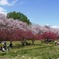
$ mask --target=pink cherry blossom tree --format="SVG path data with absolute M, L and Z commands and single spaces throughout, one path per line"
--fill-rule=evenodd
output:
M 56 39 L 56 37 L 59 37 L 59 31 L 58 31 L 59 29 L 54 29 L 54 28 L 51 28 L 47 26 L 39 26 L 39 25 L 28 25 L 25 22 L 23 22 L 16 19 L 15 21 L 14 19 L 10 18 L 8 19 L 8 18 L 6 18 L 6 16 L 2 14 L 0 14 L 0 41 L 21 41 L 21 43 L 23 43 L 26 44 L 26 41 L 27 39 L 32 40 L 32 44 L 34 44 L 34 42 L 35 40 L 41 40 L 43 38 L 43 39 L 48 39 L 48 38 L 53 40 Z M 56 35 L 58 35 L 56 36 Z M 57 32 L 58 32 L 58 33 Z M 24 42 L 25 42 L 25 43 Z
M 53 32 L 46 32 L 42 34 L 42 38 L 45 39 L 46 42 L 51 42 L 52 40 L 56 40 L 56 38 L 57 38 L 55 33 Z

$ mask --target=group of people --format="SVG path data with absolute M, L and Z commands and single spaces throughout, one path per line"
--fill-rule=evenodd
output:
M 9 51 L 9 47 L 12 47 L 12 45 L 11 41 L 9 45 L 6 44 L 6 41 L 1 41 L 0 44 L 1 44 L 0 49 L 1 50 L 4 52 L 8 49 Z
M 9 48 L 13 46 L 11 40 L 9 45 L 6 44 L 6 41 L 0 41 L 0 44 L 3 46 L 0 46 L 0 51 L 1 49 L 4 53 L 8 48 L 9 51 Z M 27 42 L 25 44 L 27 45 L 31 45 L 31 43 Z M 24 46 L 24 43 L 23 44 L 22 42 L 22 46 Z
M 59 45 L 59 42 L 58 41 L 54 41 L 56 42 L 54 43 Z
M 0 50 L 2 50 L 4 52 L 6 49 L 6 42 L 4 41 L 0 41 Z

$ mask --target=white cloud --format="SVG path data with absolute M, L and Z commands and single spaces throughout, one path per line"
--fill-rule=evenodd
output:
M 9 4 L 8 0 L 0 0 L 0 5 L 4 5 L 13 6 L 17 1 L 18 0 L 14 0 L 10 3 Z
M 9 4 L 8 0 L 0 0 L 0 5 L 9 5 Z
M 50 26 L 53 28 L 59 28 L 59 26 Z
M 59 26 L 53 25 L 46 24 L 45 26 L 48 26 L 55 29 L 59 28 Z
M 5 14 L 6 16 L 7 13 L 5 9 L 1 7 L 0 8 L 0 13 Z

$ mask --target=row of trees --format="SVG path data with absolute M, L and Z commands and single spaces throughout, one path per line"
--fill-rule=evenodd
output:
M 23 42 L 27 40 L 32 40 L 32 44 L 34 44 L 33 41 L 36 40 L 42 40 L 43 39 L 48 41 L 49 40 L 56 40 L 57 38 L 56 34 L 52 32 L 45 32 L 42 34 L 33 34 L 31 30 L 23 31 L 25 30 L 19 29 L 8 29 L 10 30 L 6 29 L 0 29 L 0 41 L 19 41 Z
M 15 12 L 13 12 L 13 14 L 10 13 L 10 15 L 11 17 L 9 17 L 9 13 L 7 14 L 7 17 L 1 14 L 0 14 L 0 41 L 21 41 L 22 44 L 25 45 L 26 44 L 26 40 L 32 40 L 32 44 L 34 44 L 34 42 L 35 40 L 42 40 L 43 38 L 44 40 L 49 41 L 49 40 L 54 40 L 57 39 L 59 37 L 59 35 L 57 35 L 56 31 L 54 31 L 55 30 L 50 28 L 49 30 L 49 27 L 40 27 L 40 26 L 33 26 L 33 25 L 27 23 L 27 22 L 22 22 L 22 21 L 20 21 L 20 18 L 19 19 L 15 18 L 15 20 L 14 19 L 13 20 L 11 15 L 14 15 L 14 17 L 16 17 L 15 14 L 14 14 Z M 17 13 L 16 13 L 17 14 Z M 51 29 L 51 30 L 50 30 Z M 52 31 L 51 31 L 52 30 Z

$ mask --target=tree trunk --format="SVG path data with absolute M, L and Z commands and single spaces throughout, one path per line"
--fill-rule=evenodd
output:
M 32 40 L 32 45 L 34 45 L 34 40 Z
M 10 45 L 8 46 L 12 47 L 13 46 L 12 41 L 10 41 Z
M 24 39 L 20 41 L 22 44 L 22 46 L 26 46 L 26 39 Z
M 50 39 L 46 39 L 45 42 L 46 43 L 52 42 L 52 40 Z

